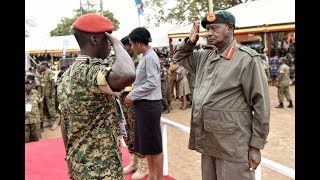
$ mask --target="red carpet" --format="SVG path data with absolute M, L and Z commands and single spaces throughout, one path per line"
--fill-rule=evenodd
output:
M 26 143 L 25 146 L 25 180 L 68 180 L 66 163 L 64 159 L 65 157 L 64 147 L 62 138 L 58 138 L 56 139 L 42 140 L 38 142 Z M 129 163 L 130 159 L 128 149 L 122 146 L 123 165 L 125 166 Z M 164 177 L 165 180 L 173 180 L 175 179 L 169 176 Z M 130 180 L 132 174 L 128 174 L 125 176 L 127 180 Z M 148 178 L 143 178 L 145 180 Z

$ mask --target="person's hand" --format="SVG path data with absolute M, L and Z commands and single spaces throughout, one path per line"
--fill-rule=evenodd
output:
M 127 95 L 125 98 L 124 102 L 126 106 L 127 106 L 131 105 L 133 101 L 132 102 L 131 98 Z
M 190 40 L 192 44 L 194 44 L 198 41 L 199 37 L 200 22 L 198 21 L 194 21 L 192 29 L 189 36 L 189 40 Z
M 256 170 L 257 166 L 260 164 L 261 160 L 261 154 L 260 149 L 254 148 L 255 147 L 250 147 L 249 152 L 249 166 L 250 170 Z
M 121 44 L 122 45 L 121 41 L 114 36 L 110 34 L 107 32 L 105 32 L 105 33 L 107 37 L 107 38 L 111 44 L 112 45 L 117 44 Z

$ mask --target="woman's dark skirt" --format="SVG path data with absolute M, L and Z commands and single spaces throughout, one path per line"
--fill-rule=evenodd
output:
M 142 99 L 133 102 L 135 109 L 135 140 L 134 147 L 135 151 L 144 155 L 154 155 L 158 154 L 162 152 L 162 138 L 161 134 L 160 121 L 162 109 L 162 105 L 161 100 L 146 100 Z

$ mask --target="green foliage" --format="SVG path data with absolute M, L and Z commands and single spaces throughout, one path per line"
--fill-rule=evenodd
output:
M 65 17 L 61 18 L 61 22 L 59 24 L 58 23 L 56 28 L 50 31 L 50 35 L 52 36 L 56 36 L 71 35 L 73 34 L 71 27 L 72 28 L 73 21 L 74 23 L 76 19 L 81 16 L 81 12 L 80 8 L 73 11 L 75 13 L 74 17 L 70 18 Z M 83 7 L 83 9 L 82 14 L 95 13 L 101 14 L 101 10 L 96 10 L 94 9 L 94 5 L 92 4 L 87 0 L 86 4 Z M 114 30 L 115 31 L 119 29 L 119 21 L 114 17 L 113 13 L 107 10 L 105 11 L 103 11 L 103 15 L 109 19 L 113 22 Z
M 161 23 L 168 23 L 185 24 L 189 24 L 196 20 L 202 19 L 205 14 L 209 12 L 209 0 L 176 0 L 176 6 L 168 8 L 162 8 L 167 6 L 169 1 L 157 0 L 145 0 L 145 6 L 144 4 L 145 9 L 151 9 L 153 13 L 148 15 L 146 18 L 149 23 L 153 22 L 157 27 Z M 223 0 L 215 1 L 211 0 L 213 1 L 213 11 L 219 10 L 226 9 L 241 3 L 249 0 Z

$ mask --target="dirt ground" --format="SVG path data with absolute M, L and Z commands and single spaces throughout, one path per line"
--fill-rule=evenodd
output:
M 277 88 L 274 86 L 269 86 L 271 111 L 270 130 L 268 138 L 268 142 L 265 147 L 261 152 L 263 157 L 281 164 L 290 168 L 295 169 L 295 108 L 287 108 L 288 103 L 285 99 L 285 108 L 281 109 L 274 108 L 278 104 L 277 93 Z M 201 180 L 201 172 L 200 153 L 188 149 L 188 142 L 189 134 L 170 127 L 167 128 L 168 142 L 168 151 L 169 175 L 178 180 Z M 165 118 L 189 127 L 190 125 L 191 109 L 181 110 L 179 108 L 181 103 L 178 99 L 173 102 L 173 108 L 170 113 L 162 115 Z M 262 179 L 267 180 L 277 179 L 278 180 L 285 180 L 292 179 L 262 166 Z M 61 137 L 60 127 L 53 131 L 47 128 L 42 134 L 42 139 L 47 139 Z M 290 86 L 290 93 L 295 105 L 295 86 Z

